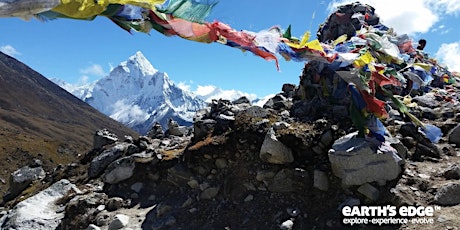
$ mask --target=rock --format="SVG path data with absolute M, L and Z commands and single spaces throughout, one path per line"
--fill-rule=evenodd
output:
M 205 199 L 209 200 L 215 198 L 217 195 L 219 191 L 219 188 L 215 187 L 211 187 L 206 189 L 201 193 L 200 197 L 201 199 Z
M 110 224 L 108 229 L 111 230 L 117 230 L 126 227 L 129 223 L 129 221 L 130 217 L 126 215 L 122 214 L 117 214 L 114 219 Z
M 259 106 L 252 106 L 240 112 L 239 115 L 243 116 L 247 116 L 253 118 L 265 118 L 269 116 L 269 114 L 267 110 Z
M 440 104 L 438 100 L 436 100 L 434 93 L 427 93 L 420 96 L 417 96 L 412 99 L 412 101 L 417 103 L 419 106 L 431 108 L 436 108 L 440 107 Z
M 351 207 L 360 205 L 361 203 L 359 199 L 353 197 L 349 197 L 341 203 L 339 205 L 337 209 L 340 213 L 344 207 L 347 206 Z
M 145 185 L 141 182 L 137 182 L 133 184 L 132 184 L 130 188 L 137 193 L 139 193 L 144 186 Z
M 359 187 L 357 191 L 364 195 L 368 198 L 372 200 L 373 201 L 377 201 L 379 198 L 380 194 L 378 189 L 368 183 L 365 183 Z
M 412 155 L 412 160 L 416 161 L 423 160 L 424 157 L 439 158 L 441 157 L 441 151 L 438 147 L 438 146 L 426 140 L 427 141 L 424 141 L 417 143 L 415 151 Z
M 390 144 L 393 148 L 397 150 L 398 155 L 404 160 L 405 159 L 407 159 L 408 154 L 408 150 L 406 146 L 402 143 L 400 139 L 392 137 L 389 137 L 385 139 L 388 141 L 386 142 L 390 143 Z
M 288 97 L 292 97 L 295 92 L 294 92 L 296 88 L 296 85 L 292 84 L 284 83 L 286 84 L 283 84 L 282 88 L 282 92 Z
M 284 193 L 291 192 L 295 191 L 294 184 L 293 176 L 294 174 L 292 170 L 293 169 L 288 169 L 286 168 L 281 170 L 276 174 L 271 182 L 268 187 L 269 191 L 274 192 Z
M 99 175 L 104 171 L 107 166 L 120 157 L 121 157 L 131 144 L 125 143 L 119 143 L 109 149 L 104 151 L 99 155 L 94 158 L 91 162 L 88 171 L 88 175 L 91 179 Z
M 444 178 L 448 179 L 459 180 L 460 178 L 460 166 L 456 164 L 453 164 L 441 174 L 445 177 Z
M 294 224 L 293 220 L 291 219 L 285 221 L 280 225 L 280 229 L 283 230 L 291 230 L 293 228 Z
M 440 188 L 438 190 L 434 198 L 434 203 L 447 206 L 456 205 L 460 204 L 460 183 L 456 182 L 454 183 L 449 183 L 445 184 Z
M 371 143 L 363 138 L 356 137 L 357 132 L 346 135 L 334 143 L 328 154 L 333 173 L 338 177 L 342 179 L 342 184 L 346 186 L 355 185 L 360 185 L 375 181 L 389 181 L 397 178 L 401 171 L 400 165 L 403 161 L 398 155 L 395 149 L 391 147 L 388 143 L 382 143 L 378 148 Z
M 118 141 L 118 137 L 114 134 L 110 132 L 106 129 L 101 129 L 103 130 L 98 130 L 93 137 L 93 148 L 95 149 L 99 149 L 107 145 L 112 144 Z
M 333 142 L 333 135 L 331 130 L 330 130 L 326 131 L 326 132 L 322 134 L 321 138 L 321 142 L 324 146 L 329 147 Z
M 263 106 L 263 108 L 268 108 L 277 110 L 288 109 L 291 107 L 286 97 L 280 94 L 278 94 L 268 100 Z
M 150 130 L 149 132 L 148 130 L 147 136 L 154 139 L 160 139 L 164 137 L 164 132 L 163 128 L 160 123 L 156 122 L 155 123 Z
M 179 124 L 175 121 L 171 119 L 169 119 L 168 126 L 168 131 L 169 135 L 178 136 L 183 136 L 187 135 L 188 131 L 189 131 L 187 127 L 185 126 L 179 126 Z
M 324 191 L 328 191 L 329 187 L 329 180 L 327 175 L 325 172 L 318 170 L 314 170 L 314 187 L 320 190 Z
M 30 229 L 39 230 L 56 229 L 61 221 L 64 217 L 64 212 L 61 211 L 62 208 L 55 203 L 65 196 L 72 193 L 79 193 L 81 192 L 76 186 L 65 179 L 62 179 L 39 193 L 20 202 L 4 216 L 0 218 L 0 225 L 2 229 Z
M 189 182 L 193 176 L 190 170 L 184 166 L 180 164 L 176 164 L 175 166 L 168 169 L 167 172 L 167 181 L 173 184 L 177 187 L 182 187 L 187 186 Z
M 9 193 L 5 196 L 5 200 L 9 200 L 12 199 L 18 195 L 34 181 L 39 180 L 45 178 L 46 174 L 42 167 L 33 167 L 25 166 L 13 172 L 10 176 L 10 184 Z
M 74 196 L 71 200 L 67 202 L 65 209 L 65 216 L 61 222 L 60 227 L 65 227 L 68 229 L 83 229 L 91 223 L 101 226 L 106 225 L 94 221 L 98 213 L 101 213 L 101 209 L 107 202 L 108 198 L 107 194 L 103 193 L 95 192 L 85 193 Z M 57 229 L 63 229 L 59 228 Z
M 255 197 L 251 194 L 249 194 L 244 200 L 244 202 L 249 202 L 253 200 L 254 198 Z
M 110 212 L 120 209 L 122 207 L 123 207 L 124 202 L 123 198 L 119 197 L 112 197 L 108 199 L 106 207 L 107 211 L 111 211 Z
M 233 104 L 251 104 L 251 103 L 247 97 L 245 96 L 243 96 L 241 97 L 236 100 L 232 101 Z
M 203 139 L 213 132 L 214 128 L 217 123 L 218 122 L 212 119 L 205 119 L 203 120 L 198 120 L 194 122 L 194 126 L 193 132 L 194 136 L 193 137 L 195 141 L 198 141 Z
M 269 163 L 276 164 L 283 164 L 292 163 L 294 160 L 292 150 L 276 139 L 275 133 L 272 127 L 267 133 L 265 137 L 264 141 L 261 147 L 259 156 L 261 160 Z
M 460 124 L 459 124 L 449 132 L 447 136 L 448 136 L 448 142 L 455 145 L 460 146 Z
M 217 168 L 218 169 L 224 169 L 228 167 L 228 163 L 227 159 L 223 158 L 219 158 L 215 160 L 215 165 Z
M 291 126 L 289 123 L 285 122 L 275 122 L 272 127 L 273 127 L 274 131 L 276 131 L 288 128 Z
M 93 224 L 91 224 L 85 229 L 88 230 L 101 230 L 101 228 Z
M 135 160 L 134 158 L 130 156 L 131 157 L 125 157 L 117 160 L 109 165 L 106 170 L 103 176 L 102 175 L 102 179 L 105 183 L 114 184 L 118 183 L 131 177 L 133 174 L 135 167 Z

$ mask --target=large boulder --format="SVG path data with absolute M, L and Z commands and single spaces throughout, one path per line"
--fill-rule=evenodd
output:
M 276 138 L 275 132 L 272 127 L 267 133 L 265 137 L 264 141 L 261 147 L 259 156 L 263 161 L 274 164 L 283 164 L 292 163 L 294 160 L 293 154 L 291 149 L 285 145 Z
M 118 141 L 118 137 L 117 136 L 106 129 L 97 130 L 93 137 L 93 148 L 95 149 L 99 149 L 107 145 L 112 144 Z
M 402 159 L 398 156 L 397 151 L 386 142 L 379 144 L 369 141 L 364 138 L 360 138 L 356 137 L 357 133 L 351 133 L 341 138 L 334 143 L 331 150 L 329 150 L 329 161 L 330 161 L 333 173 L 338 177 L 342 179 L 342 184 L 346 186 L 359 185 L 375 181 L 380 182 L 389 181 L 397 178 L 401 172 Z
M 21 168 L 12 173 L 10 177 L 10 184 L 9 193 L 5 196 L 6 200 L 16 197 L 18 195 L 25 189 L 34 181 L 39 180 L 45 178 L 46 174 L 44 170 L 41 166 L 35 167 L 25 166 Z
M 64 217 L 65 212 L 62 211 L 63 208 L 59 206 L 57 201 L 72 193 L 79 193 L 81 192 L 76 186 L 65 179 L 63 179 L 55 183 L 46 189 L 31 197 L 19 203 L 4 216 L 0 218 L 0 225 L 1 229 L 28 229 L 41 230 L 56 229 L 59 224 Z
M 128 147 L 133 144 L 123 143 L 119 143 L 117 144 L 111 148 L 104 151 L 92 160 L 89 167 L 88 172 L 88 177 L 93 178 L 99 175 L 104 171 L 106 167 L 114 161 L 119 158 L 127 151 Z
M 458 125 L 450 131 L 448 135 L 448 139 L 449 143 L 455 144 L 459 146 L 460 146 L 460 124 Z

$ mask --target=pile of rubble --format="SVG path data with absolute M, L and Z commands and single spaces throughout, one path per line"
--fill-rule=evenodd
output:
M 252 105 L 245 97 L 235 101 L 215 100 L 208 107 L 196 113 L 193 127 L 183 127 L 171 120 L 166 131 L 156 124 L 146 136 L 118 138 L 105 129 L 95 133 L 94 149 L 83 156 L 80 162 L 57 168 L 54 172 L 43 173 L 39 162 L 21 169 L 12 175 L 9 201 L 0 215 L 1 229 L 261 229 L 333 229 L 349 227 L 343 223 L 342 207 L 365 205 L 417 206 L 438 205 L 431 224 L 386 225 L 391 229 L 427 229 L 444 228 L 453 229 L 460 224 L 456 214 L 460 209 L 460 124 L 458 96 L 460 79 L 435 63 L 420 51 L 410 49 L 403 37 L 390 37 L 391 30 L 380 27 L 372 8 L 352 4 L 339 10 L 332 19 L 341 23 L 353 19 L 352 26 L 367 25 L 350 38 L 345 39 L 329 34 L 323 42 L 332 44 L 337 49 L 354 54 L 358 59 L 352 63 L 312 61 L 307 63 L 300 77 L 300 85 L 284 84 L 282 91 L 261 107 Z M 395 38 L 397 53 L 407 54 L 405 61 L 393 56 Z M 375 226 L 360 224 L 363 228 Z M 347 11 L 351 5 L 353 14 Z
M 122 141 L 106 130 L 96 131 L 93 150 L 87 153 L 80 162 L 59 168 L 42 179 L 41 174 L 30 179 L 28 186 L 52 185 L 30 198 L 20 197 L 7 203 L 8 211 L 3 211 L 0 221 L 2 229 L 181 229 L 214 229 L 279 228 L 283 229 L 330 228 L 343 227 L 341 210 L 343 206 L 364 205 L 426 205 L 435 204 L 445 206 L 437 215 L 435 220 L 439 226 L 454 226 L 459 224 L 455 214 L 459 206 L 459 163 L 458 149 L 460 130 L 458 113 L 460 106 L 452 103 L 449 114 L 431 108 L 433 116 L 438 118 L 432 121 L 441 127 L 446 134 L 438 144 L 433 144 L 409 121 L 405 121 L 396 113 L 391 115 L 392 123 L 386 124 L 395 137 L 384 146 L 354 136 L 352 122 L 345 119 L 338 120 L 321 118 L 308 122 L 301 122 L 291 115 L 296 103 L 292 96 L 296 87 L 285 85 L 283 92 L 271 99 L 264 107 L 252 106 L 246 98 L 233 102 L 223 100 L 215 101 L 208 108 L 197 113 L 193 129 L 179 126 L 171 120 L 168 130 L 164 132 L 160 126 L 155 126 L 148 135 L 137 138 L 127 137 Z M 428 100 L 442 108 L 450 102 Z M 414 112 L 431 109 L 420 104 Z M 429 96 L 420 96 L 419 101 L 427 100 Z M 404 226 L 389 226 L 396 229 Z

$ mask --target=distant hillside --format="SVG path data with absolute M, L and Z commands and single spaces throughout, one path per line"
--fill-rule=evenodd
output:
M 45 169 L 50 169 L 59 164 L 74 162 L 78 154 L 83 154 L 92 148 L 93 142 L 93 135 L 95 131 L 104 128 L 111 130 L 120 137 L 127 135 L 137 136 L 137 133 L 96 110 L 53 83 L 43 76 L 17 60 L 0 52 L 0 169 L 0 194 L 3 195 L 7 187 L 10 173 L 17 169 L 30 163 L 35 159 L 41 160 Z

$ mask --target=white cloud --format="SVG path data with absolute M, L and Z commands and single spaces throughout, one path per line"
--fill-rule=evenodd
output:
M 130 123 L 138 121 L 144 121 L 148 119 L 149 115 L 138 106 L 139 105 L 126 104 L 125 100 L 118 100 L 113 106 L 113 111 L 116 112 L 112 115 L 110 117 L 122 123 Z
M 444 64 L 448 67 L 450 71 L 455 71 L 460 72 L 460 40 L 459 42 L 451 43 L 445 43 L 441 45 L 439 49 L 435 55 L 439 62 Z
M 93 75 L 103 77 L 107 75 L 107 74 L 101 66 L 97 64 L 94 64 L 79 71 L 83 74 Z
M 438 14 L 442 14 L 455 15 L 455 16 L 459 14 L 460 10 L 460 0 L 425 0 L 424 2 L 431 7 L 434 11 L 438 12 Z
M 86 75 L 84 75 L 79 78 L 81 79 L 79 79 L 77 84 L 80 85 L 84 85 L 88 83 L 89 81 L 89 77 Z
M 0 51 L 10 56 L 14 57 L 22 54 L 16 50 L 13 46 L 10 45 L 0 46 Z
M 205 96 L 210 94 L 214 92 L 212 91 L 215 91 L 217 87 L 216 86 L 208 85 L 204 86 L 198 85 L 198 86 L 195 92 L 194 93 L 201 96 Z
M 177 88 L 178 87 L 183 90 L 186 91 L 191 92 L 191 85 L 185 82 L 180 82 L 177 84 Z
M 380 17 L 381 23 L 389 27 L 393 27 L 397 34 L 407 34 L 412 35 L 416 33 L 427 33 L 440 19 L 441 11 L 437 11 L 433 6 L 433 0 L 407 0 L 403 1 L 399 0 L 388 0 L 384 1 L 374 0 L 360 0 L 361 3 L 369 4 L 375 8 L 376 14 Z M 338 1 L 334 1 L 329 4 L 329 10 L 332 11 L 336 10 L 336 7 L 343 4 L 357 2 L 353 0 L 342 0 Z

